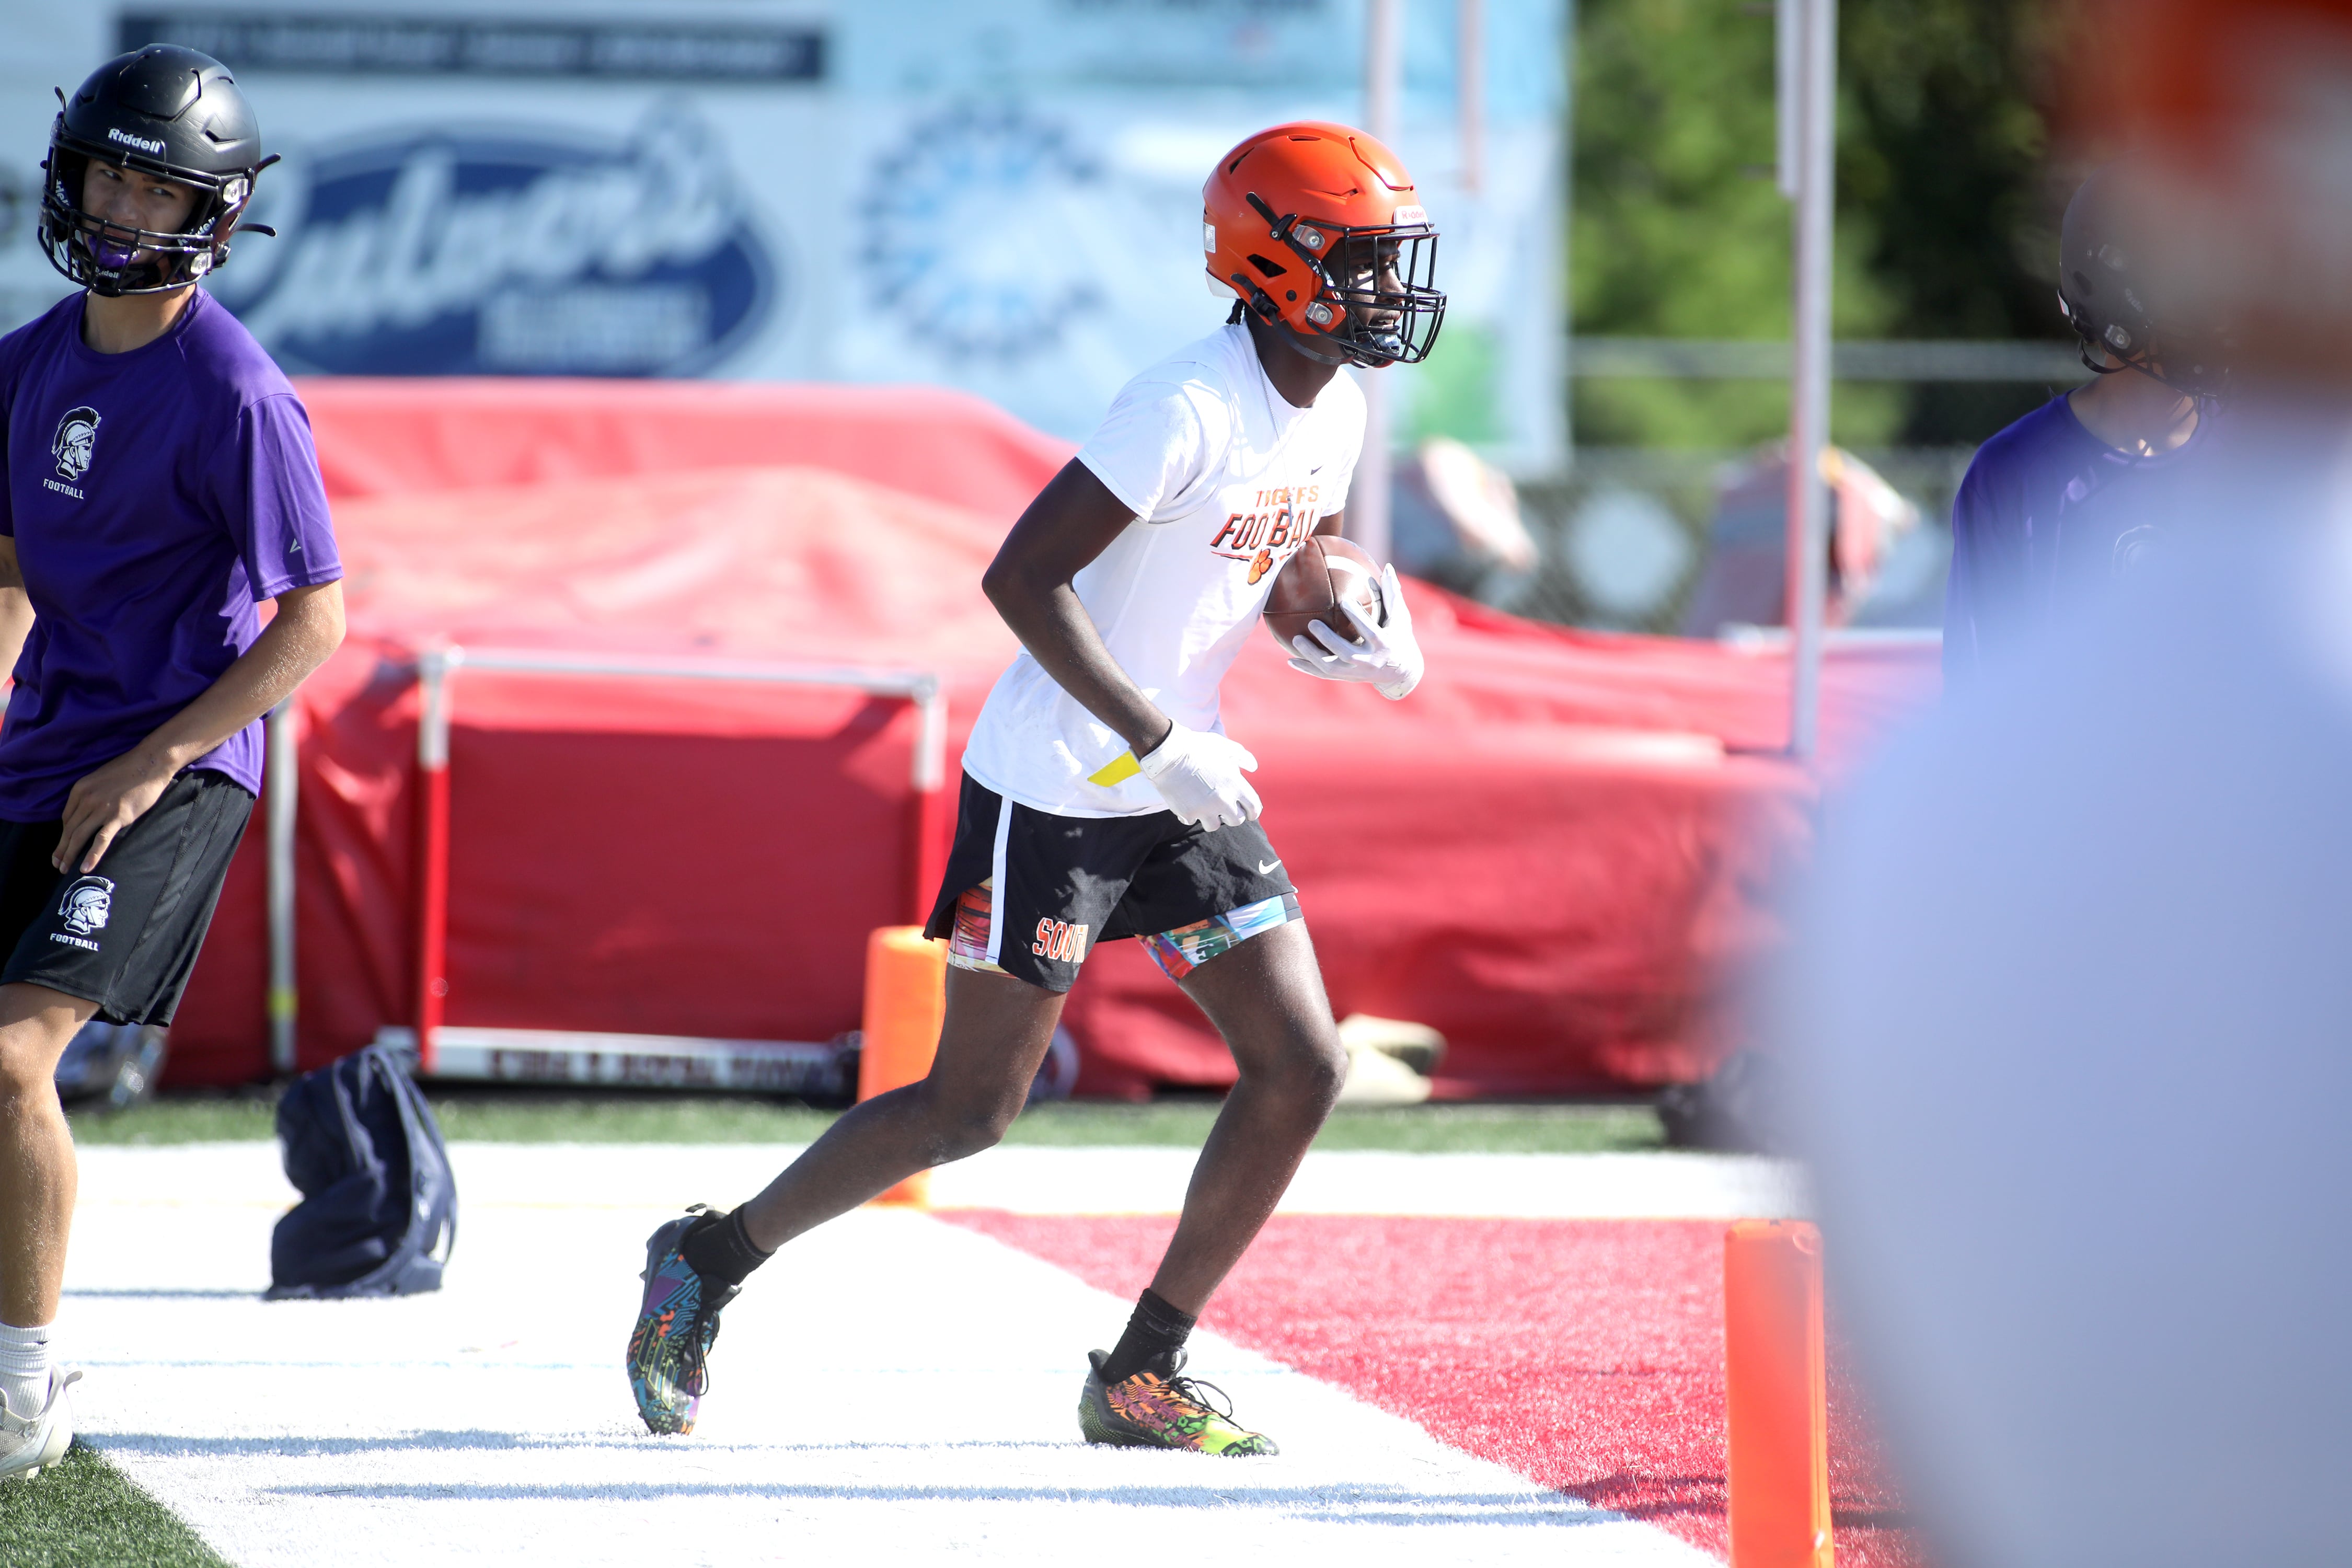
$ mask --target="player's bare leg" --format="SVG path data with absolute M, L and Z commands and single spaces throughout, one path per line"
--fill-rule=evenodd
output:
M 1150 1287 L 1160 1298 L 1195 1317 L 1269 1218 L 1335 1101 L 1345 1077 L 1346 1062 L 1305 924 L 1294 921 L 1263 932 L 1195 968 L 1180 984 L 1217 1026 L 1234 1055 L 1239 1073 L 1195 1167 L 1180 1224 Z
M 1079 1404 L 1080 1430 L 1089 1442 L 1183 1448 L 1233 1457 L 1276 1453 L 1271 1438 L 1239 1426 L 1211 1386 L 1183 1375 L 1186 1340 L 1205 1303 L 1269 1218 L 1338 1095 L 1345 1076 L 1345 1061 L 1304 924 L 1291 921 L 1258 933 L 1194 967 L 1179 983 L 1223 1032 L 1241 1070 L 1194 1170 L 1178 1231 L 1113 1350 L 1093 1352 Z
M 942 1037 L 927 1079 L 856 1105 L 755 1198 L 724 1216 L 695 1211 L 659 1228 L 648 1241 L 644 1295 L 625 1357 L 639 1415 L 655 1433 L 690 1433 L 707 1379 L 705 1358 L 718 1332 L 719 1314 L 751 1272 L 782 1244 L 878 1195 L 916 1173 L 975 1153 L 995 1143 L 1020 1110 L 1051 1042 L 1064 997 L 1015 977 L 949 968 Z
M 57 1062 L 76 1031 L 96 1010 L 90 1003 L 36 984 L 0 984 L 0 1477 L 33 1474 L 60 1458 L 72 1432 L 61 1390 L 77 1373 L 58 1374 L 50 1361 L 49 1329 L 57 1319 L 77 1183 L 75 1147 L 53 1081 Z
M 20 1327 L 49 1324 L 57 1316 L 78 1173 L 70 1131 L 56 1091 L 54 1076 L 58 1059 L 73 1035 L 95 1012 L 93 1004 L 29 983 L 0 986 L 0 1322 Z
M 740 1210 L 748 1237 L 761 1251 L 772 1251 L 790 1239 L 877 1196 L 909 1175 L 980 1152 L 997 1142 L 1020 1111 L 1048 1048 L 1065 998 L 1019 979 L 950 967 L 947 972 L 945 1021 L 930 1073 L 922 1080 L 862 1102 L 842 1115 L 814 1144 Z

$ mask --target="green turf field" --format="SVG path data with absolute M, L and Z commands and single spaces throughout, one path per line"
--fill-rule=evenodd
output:
M 806 1142 L 824 1131 L 836 1113 L 754 1098 L 615 1093 L 593 1095 L 488 1089 L 434 1094 L 434 1106 L 448 1138 L 488 1142 Z M 1318 1141 L 1320 1148 L 1423 1152 L 1574 1152 L 1660 1149 L 1664 1135 L 1655 1112 L 1647 1105 L 1481 1103 L 1339 1109 Z M 1164 1099 L 1143 1104 L 1063 1102 L 1034 1106 L 1017 1121 L 1007 1138 L 1013 1143 L 1059 1145 L 1200 1145 L 1219 1107 L 1214 1098 Z M 273 1103 L 257 1095 L 172 1095 L 117 1115 L 76 1115 L 75 1138 L 83 1144 L 127 1144 L 273 1139 Z
M 226 1562 L 209 1549 L 188 1527 L 140 1489 L 99 1454 L 77 1441 L 64 1461 L 33 1479 L 0 1480 L 0 1559 L 11 1568 L 227 1568 Z

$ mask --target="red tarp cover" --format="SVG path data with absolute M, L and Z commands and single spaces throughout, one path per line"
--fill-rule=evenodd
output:
M 835 388 L 310 382 L 350 574 L 352 640 L 304 690 L 299 911 L 302 1061 L 323 1061 L 410 1017 L 410 839 L 416 698 L 410 653 L 421 641 L 875 664 L 940 671 L 950 695 L 950 768 L 982 695 L 1015 646 L 977 586 L 1004 527 L 1067 450 L 952 393 Z M 1412 589 L 1431 675 L 1407 703 L 1297 676 L 1269 639 L 1251 645 L 1226 684 L 1226 726 L 1259 755 L 1267 826 L 1300 889 L 1335 1007 L 1430 1022 L 1452 1040 L 1444 1092 L 1540 1092 L 1667 1082 L 1704 1072 L 1730 1039 L 1727 988 L 1775 936 L 1769 885 L 1809 842 L 1812 786 L 1781 763 L 1737 753 L 1782 742 L 1785 666 L 1707 644 L 1575 633 L 1514 619 L 1418 585 Z M 910 711 L 850 692 L 461 672 L 454 678 L 448 1022 L 808 1039 L 856 1026 L 865 931 L 908 917 Z M 1081 1091 L 1136 1095 L 1154 1083 L 1224 1084 L 1233 1067 L 1200 1016 L 1129 942 L 1093 954 L 1065 1016 L 1085 1051 Z M 259 831 L 239 861 L 173 1037 L 176 1082 L 234 1082 L 265 1071 Z M 1835 757 L 1933 691 L 1933 660 L 1916 652 L 1837 658 L 1829 668 L 1826 737 Z M 973 505 L 940 500 L 970 471 Z
M 926 386 L 541 380 L 320 378 L 301 383 L 329 492 L 336 499 L 752 466 L 814 466 L 1004 519 L 1008 524 L 1074 449 L 983 402 L 948 389 Z

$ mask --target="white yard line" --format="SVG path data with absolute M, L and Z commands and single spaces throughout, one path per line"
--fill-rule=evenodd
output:
M 1715 1219 L 1801 1217 L 1811 1211 L 1802 1170 L 1793 1163 L 1743 1155 L 1685 1153 L 1487 1154 L 1318 1151 L 1309 1154 L 1281 1205 L 1283 1213 L 1556 1218 Z M 726 1207 L 751 1194 L 801 1152 L 790 1144 L 462 1144 L 469 1173 L 460 1196 L 469 1201 L 587 1207 L 706 1200 Z M 933 1206 L 990 1208 L 1035 1214 L 1173 1214 L 1179 1209 L 1197 1151 L 1173 1147 L 1052 1147 L 1004 1145 L 931 1174 Z M 278 1208 L 293 1200 L 264 1143 L 87 1150 L 86 1198 L 98 1192 L 110 1203 L 249 1202 Z M 206 1171 L 200 1183 L 139 1174 L 151 1165 L 159 1172 Z
M 1800 1169 L 1790 1163 L 1747 1156 L 1690 1153 L 1500 1154 L 1318 1151 L 1309 1154 L 1281 1204 L 1281 1213 L 1552 1218 L 1694 1218 L 1794 1217 L 1809 1213 L 1810 1202 Z M 932 1174 L 932 1201 L 937 1206 L 992 1207 L 1024 1213 L 1176 1213 L 1198 1152 L 1177 1148 L 1097 1149 L 1007 1145 Z
M 790 1152 L 774 1146 L 456 1146 L 463 1227 L 446 1289 L 403 1300 L 264 1304 L 269 1226 L 291 1199 L 268 1144 L 87 1150 L 64 1322 L 65 1351 L 90 1373 L 77 1403 L 84 1432 L 232 1561 L 246 1564 L 488 1563 L 728 1564 L 772 1560 L 1098 1562 L 1107 1554 L 1246 1551 L 1266 1561 L 1703 1563 L 1711 1560 L 1655 1529 L 1585 1508 L 1441 1445 L 1419 1428 L 1257 1355 L 1202 1335 L 1195 1361 L 1286 1449 L 1269 1462 L 1092 1449 L 1077 1441 L 1074 1411 L 1084 1349 L 1114 1338 L 1128 1304 L 991 1239 L 912 1214 L 862 1211 L 795 1243 L 729 1309 L 701 1430 L 688 1439 L 649 1438 L 635 1420 L 619 1365 L 646 1233 L 687 1199 L 734 1202 L 763 1181 Z M 940 1177 L 940 1200 L 1034 1209 L 1051 1187 L 1100 1213 L 1109 1193 L 1147 1212 L 1170 1206 L 1190 1161 L 1181 1151 L 1024 1150 Z M 1471 1201 L 1477 1194 L 1554 1190 L 1554 1204 L 1592 1205 L 1600 1173 L 1573 1199 L 1517 1167 L 1406 1180 L 1415 1156 L 1321 1155 L 1333 1186 L 1309 1208 L 1417 1189 L 1449 1213 L 1526 1213 Z

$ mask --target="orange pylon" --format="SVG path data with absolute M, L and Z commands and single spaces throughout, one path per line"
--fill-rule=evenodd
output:
M 1741 1221 L 1730 1226 L 1725 1242 L 1725 1300 L 1732 1568 L 1832 1568 L 1833 1553 L 1827 1457 L 1826 1367 L 1821 1237 L 1812 1224 L 1792 1221 Z
M 944 1020 L 945 943 L 926 940 L 919 926 L 877 928 L 870 934 L 866 956 L 858 1096 L 860 1101 L 922 1079 L 929 1071 Z M 872 1201 L 880 1204 L 926 1206 L 929 1200 L 928 1172 L 913 1174 Z

